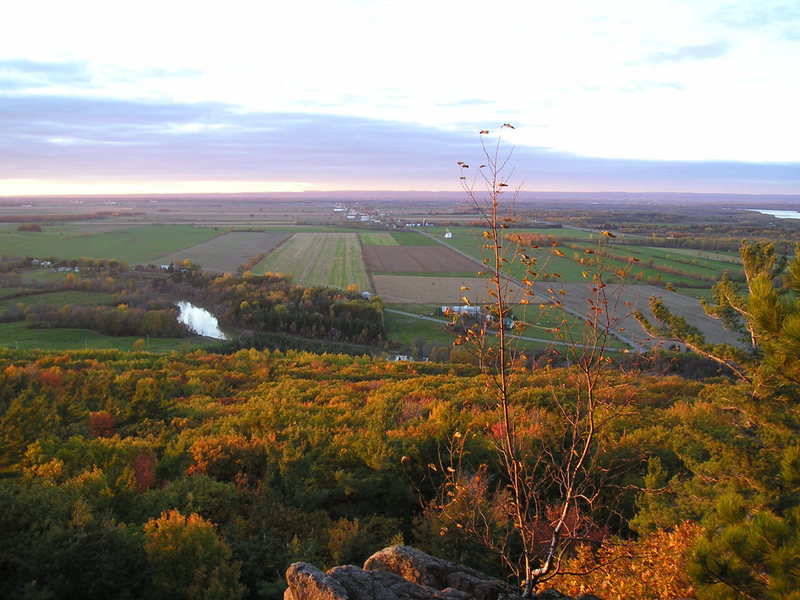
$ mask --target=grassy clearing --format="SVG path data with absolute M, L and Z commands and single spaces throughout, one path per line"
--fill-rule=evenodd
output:
M 213 238 L 220 234 L 218 230 L 187 225 L 153 225 L 130 227 L 103 232 L 91 233 L 65 229 L 59 231 L 46 229 L 40 233 L 10 231 L 0 232 L 0 253 L 15 256 L 29 256 L 41 258 L 57 257 L 63 259 L 79 258 L 83 257 L 113 259 L 133 264 L 155 262 L 159 256 L 177 251 L 188 246 Z
M 72 273 L 52 271 L 46 268 L 40 268 L 38 269 L 28 270 L 21 272 L 21 280 L 23 283 L 42 282 L 62 282 L 66 279 L 67 275 L 72 275 L 76 278 L 80 278 L 84 275 L 80 273 Z
M 441 345 L 451 345 L 456 337 L 445 329 L 444 322 L 438 323 L 398 314 L 386 311 L 384 315 L 389 340 L 405 345 L 412 345 L 421 342 L 430 342 Z
M 370 287 L 357 235 L 352 233 L 296 233 L 257 265 L 253 269 L 254 273 L 276 272 L 293 274 L 295 283 L 306 285 L 322 285 L 344 289 L 353 284 L 360 290 L 366 290 Z
M 22 321 L 12 323 L 0 323 L 0 347 L 27 349 L 59 350 L 82 349 L 114 349 L 126 351 L 132 350 L 136 341 L 140 338 L 134 337 L 121 337 L 107 336 L 91 330 L 81 329 L 28 329 Z M 158 338 L 150 337 L 149 342 L 149 350 L 153 352 L 167 352 L 188 349 L 208 343 L 209 339 L 198 336 L 191 336 L 183 338 Z M 145 351 L 147 348 L 147 339 L 145 338 Z
M 359 236 L 363 245 L 372 246 L 397 246 L 401 244 L 394 238 L 392 234 L 388 232 L 368 232 L 366 233 L 360 233 Z

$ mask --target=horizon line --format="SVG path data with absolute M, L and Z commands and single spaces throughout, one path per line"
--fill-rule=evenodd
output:
M 334 188 L 321 190 L 251 191 L 221 192 L 216 191 L 154 192 L 114 192 L 76 193 L 0 194 L 0 201 L 19 199 L 52 198 L 102 198 L 112 196 L 122 198 L 151 197 L 221 196 L 270 196 L 289 195 L 293 196 L 323 194 L 445 194 L 455 196 L 464 194 L 464 190 L 404 189 L 377 188 L 373 189 L 341 189 Z M 731 192 L 709 191 L 627 190 L 623 189 L 607 190 L 583 190 L 541 189 L 539 190 L 519 190 L 515 196 L 541 194 L 620 195 L 725 196 L 754 197 L 774 197 L 792 199 L 800 199 L 800 192 L 793 193 L 765 192 Z

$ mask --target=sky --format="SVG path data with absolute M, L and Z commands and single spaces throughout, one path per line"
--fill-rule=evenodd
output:
M 0 197 L 17 195 L 345 190 L 459 190 L 457 161 L 483 162 L 480 129 L 492 132 L 483 138 L 492 147 L 501 131 L 503 150 L 511 150 L 512 182 L 529 191 L 641 191 L 800 194 L 800 3 L 795 0 L 605 0 L 492 0 L 398 0 L 207 1 L 201 0 L 28 0 L 5 5 L 0 50 Z

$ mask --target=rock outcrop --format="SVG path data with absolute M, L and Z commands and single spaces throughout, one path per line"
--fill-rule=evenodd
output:
M 364 570 L 381 570 L 396 574 L 416 584 L 440 590 L 452 588 L 466 593 L 475 600 L 497 600 L 500 595 L 509 593 L 507 584 L 501 580 L 494 578 L 468 567 L 433 557 L 417 549 L 406 546 L 393 546 L 373 554 L 364 564 Z
M 520 597 L 512 592 L 504 582 L 467 567 L 439 559 L 407 546 L 392 546 L 376 553 L 367 560 L 363 569 L 351 565 L 337 567 L 326 572 L 306 563 L 296 563 L 290 566 L 286 574 L 288 586 L 283 600 L 516 600 Z M 540 600 L 574 600 L 554 590 L 546 590 L 537 595 Z M 593 596 L 581 596 L 576 600 L 600 600 Z

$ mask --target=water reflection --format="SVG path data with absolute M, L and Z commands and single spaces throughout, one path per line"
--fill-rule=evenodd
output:
M 178 317 L 179 322 L 186 325 L 191 331 L 200 335 L 221 340 L 227 340 L 226 335 L 220 330 L 217 319 L 211 313 L 204 309 L 195 306 L 189 302 L 183 301 L 177 303 L 180 313 Z
M 788 219 L 800 219 L 800 212 L 793 210 L 777 210 L 755 209 L 748 209 L 748 210 L 764 214 L 773 216 L 777 218 Z

